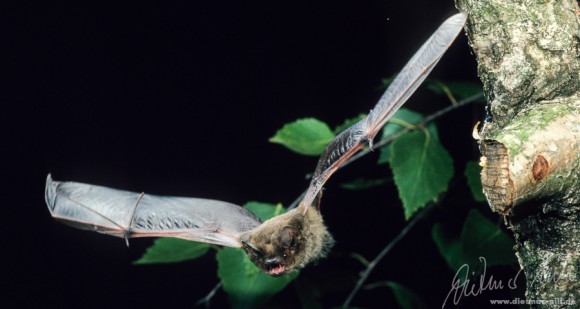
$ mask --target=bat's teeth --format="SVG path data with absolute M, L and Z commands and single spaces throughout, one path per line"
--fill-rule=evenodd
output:
M 279 265 L 273 267 L 269 270 L 269 274 L 274 276 L 281 275 L 285 270 L 286 269 L 284 265 L 279 264 Z

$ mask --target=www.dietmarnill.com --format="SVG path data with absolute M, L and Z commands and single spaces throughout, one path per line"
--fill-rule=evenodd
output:
M 567 299 L 559 298 L 547 300 L 533 300 L 516 298 L 511 300 L 490 300 L 490 304 L 505 305 L 575 305 L 576 301 L 573 299 Z

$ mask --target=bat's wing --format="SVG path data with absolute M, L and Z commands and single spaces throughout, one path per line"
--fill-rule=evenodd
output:
M 50 211 L 53 217 L 77 228 L 95 231 L 123 238 L 136 237 L 171 237 L 241 248 L 239 237 L 241 233 L 251 230 L 260 225 L 261 221 L 250 212 L 236 205 L 220 201 L 204 199 L 160 196 L 118 190 L 104 187 L 72 182 L 55 182 L 48 174 L 46 186 L 45 198 Z
M 422 46 L 405 66 L 390 85 L 372 111 L 363 119 L 338 135 L 332 140 L 324 151 L 319 160 L 308 190 L 299 206 L 303 209 L 305 213 L 328 178 L 335 172 L 338 167 L 366 144 L 372 145 L 372 140 L 388 120 L 405 102 L 425 79 L 459 33 L 466 21 L 467 14 L 459 13 L 446 20 Z

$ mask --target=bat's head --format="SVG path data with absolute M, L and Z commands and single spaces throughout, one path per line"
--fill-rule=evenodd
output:
M 253 263 L 263 271 L 273 276 L 280 276 L 302 268 L 308 264 L 325 256 L 334 242 L 322 220 L 322 216 L 315 207 L 311 207 L 305 216 L 299 210 L 295 209 L 266 221 L 257 228 L 242 236 L 242 246 Z

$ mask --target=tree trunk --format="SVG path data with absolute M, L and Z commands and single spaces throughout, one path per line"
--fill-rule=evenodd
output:
M 543 304 L 547 307 L 559 307 L 580 306 L 580 9 L 576 0 L 515 1 L 503 0 L 455 0 L 459 9 L 469 14 L 466 29 L 470 44 L 478 62 L 478 73 L 483 83 L 487 102 L 488 116 L 479 133 L 483 188 L 492 210 L 502 215 L 515 236 L 517 257 L 526 277 L 526 296 L 529 301 L 551 301 Z

